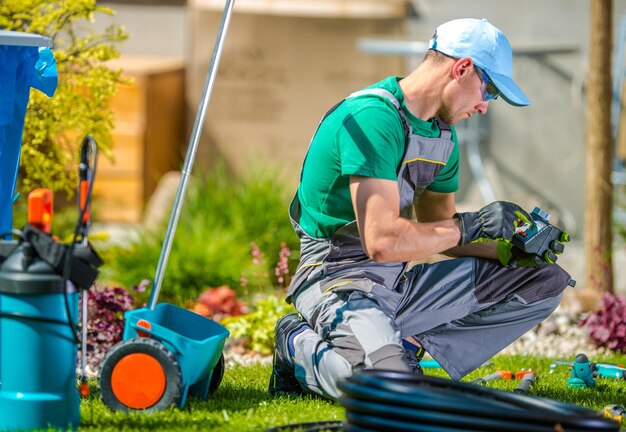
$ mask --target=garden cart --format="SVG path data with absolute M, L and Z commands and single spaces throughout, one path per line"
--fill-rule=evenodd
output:
M 125 313 L 126 325 L 122 342 L 111 349 L 103 359 L 98 379 L 101 396 L 105 404 L 113 410 L 150 412 L 162 410 L 174 404 L 183 409 L 189 393 L 205 398 L 217 388 L 221 382 L 224 370 L 223 348 L 229 331 L 215 321 L 174 305 L 162 303 L 157 305 L 157 300 L 174 237 L 197 148 L 200 134 L 217 71 L 226 33 L 235 0 L 227 0 L 210 63 L 203 93 L 197 113 L 178 188 L 153 282 L 148 307 Z

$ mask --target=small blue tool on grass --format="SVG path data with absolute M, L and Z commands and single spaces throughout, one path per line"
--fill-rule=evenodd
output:
M 555 362 L 550 365 L 550 373 L 552 373 L 557 365 L 565 365 L 571 367 L 571 376 L 567 381 L 567 386 L 573 388 L 594 387 L 596 384 L 594 365 L 585 354 L 581 353 L 574 358 L 576 359 L 572 362 L 560 361 Z

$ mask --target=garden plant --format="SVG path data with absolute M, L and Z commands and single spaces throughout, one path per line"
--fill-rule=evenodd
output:
M 96 4 L 96 0 L 3 0 L 0 4 L 0 29 L 41 34 L 51 38 L 60 82 L 53 98 L 49 98 L 39 92 L 32 92 L 25 119 L 20 174 L 20 188 L 26 194 L 35 188 L 42 187 L 73 194 L 77 180 L 76 173 L 79 146 L 83 137 L 90 133 L 96 140 L 103 155 L 110 156 L 113 116 L 110 101 L 115 92 L 117 83 L 124 81 L 120 71 L 107 67 L 106 62 L 119 56 L 117 45 L 126 39 L 127 35 L 122 27 L 114 25 L 108 27 L 101 33 L 95 32 L 90 25 L 101 14 L 113 14 L 113 10 Z
M 232 179 L 223 163 L 219 163 L 204 176 L 196 176 L 192 178 L 184 205 L 159 296 L 160 301 L 185 306 L 192 306 L 199 294 L 207 288 L 225 285 L 235 290 L 240 297 L 247 301 L 261 293 L 269 293 L 285 282 L 285 272 L 297 262 L 296 244 L 297 239 L 290 225 L 286 210 L 287 194 L 285 188 L 270 169 L 251 173 L 244 179 Z M 104 252 L 105 264 L 103 278 L 126 287 L 130 287 L 153 277 L 163 241 L 167 221 L 163 221 L 157 231 L 142 230 L 137 233 L 136 240 L 125 246 L 113 247 Z M 149 292 L 135 295 L 138 306 L 146 302 Z

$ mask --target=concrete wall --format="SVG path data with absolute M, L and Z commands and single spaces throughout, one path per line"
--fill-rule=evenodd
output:
M 184 57 L 187 38 L 185 21 L 186 15 L 186 8 L 182 6 L 151 6 L 115 3 L 110 5 L 102 1 L 102 6 L 109 7 L 115 11 L 115 15 L 111 16 L 100 14 L 96 16 L 95 28 L 103 29 L 112 24 L 124 26 L 130 37 L 119 48 L 122 55 L 139 55 L 162 56 Z
M 341 98 L 403 68 L 402 59 L 397 57 L 387 59 L 360 53 L 356 46 L 356 40 L 364 34 L 379 33 L 402 35 L 405 22 L 403 9 L 385 18 L 377 17 L 312 16 L 308 14 L 256 13 L 244 8 L 243 0 L 238 13 L 233 15 L 201 138 L 198 159 L 198 164 L 213 162 L 215 153 L 223 155 L 231 171 L 242 175 L 254 171 L 272 169 L 291 193 L 297 188 L 301 165 L 311 137 L 322 115 Z M 199 104 L 222 11 L 204 1 L 191 2 L 189 9 L 190 56 L 187 63 L 187 100 L 193 108 Z

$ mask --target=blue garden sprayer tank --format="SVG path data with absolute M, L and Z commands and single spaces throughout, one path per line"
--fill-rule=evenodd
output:
M 77 427 L 79 423 L 79 396 L 76 385 L 76 370 L 77 344 L 73 330 L 68 324 L 68 316 L 75 324 L 78 310 L 77 293 L 72 284 L 64 279 L 53 267 L 38 256 L 31 243 L 23 241 L 9 254 L 0 267 L 0 430 L 27 429 L 54 427 L 59 428 Z
M 36 189 L 28 196 L 28 224 L 19 233 L 19 241 L 0 241 L 0 373 L 0 430 L 17 430 L 50 428 L 71 429 L 78 427 L 80 419 L 79 411 L 80 403 L 76 375 L 78 336 L 77 322 L 78 308 L 78 289 L 83 289 L 83 301 L 96 278 L 101 261 L 86 238 L 93 171 L 85 168 L 88 164 L 81 159 L 80 170 L 91 172 L 78 188 L 86 193 L 79 193 L 79 219 L 73 240 L 69 245 L 57 242 L 50 234 L 52 215 L 52 192 L 46 189 Z M 95 142 L 88 136 L 83 142 L 81 154 L 95 162 Z M 85 338 L 86 309 L 83 307 L 83 342 Z M 76 239 L 80 232 L 81 242 Z M 83 354 L 86 347 L 83 343 Z

